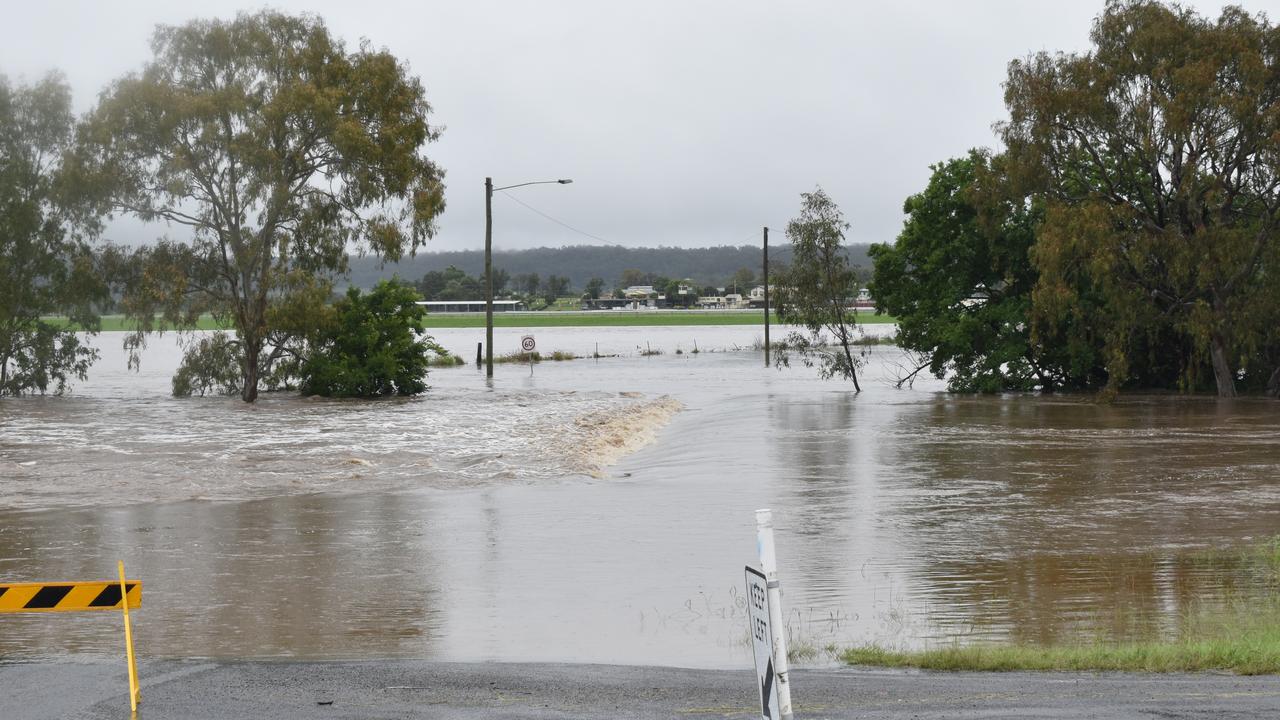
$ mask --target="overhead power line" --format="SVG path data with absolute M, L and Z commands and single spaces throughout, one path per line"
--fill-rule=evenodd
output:
M 500 191 L 504 196 L 536 214 L 575 233 L 606 244 L 617 245 L 621 244 L 579 229 L 525 202 L 505 191 Z M 754 230 L 735 244 L 739 245 L 748 244 L 758 237 L 758 231 Z
M 567 229 L 584 236 L 608 244 L 617 244 L 593 234 L 583 231 L 568 224 L 520 200 L 509 193 L 503 191 L 502 194 L 527 209 Z

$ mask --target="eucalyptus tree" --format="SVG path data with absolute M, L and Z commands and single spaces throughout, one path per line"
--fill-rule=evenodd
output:
M 264 11 L 229 20 L 205 20 L 157 28 L 152 41 L 153 59 L 140 71 L 113 82 L 87 117 L 78 140 L 76 167 L 82 187 L 111 209 L 179 228 L 185 237 L 165 239 L 139 253 L 136 272 L 122 301 L 127 313 L 140 324 L 129 345 L 134 352 L 161 323 L 191 330 L 204 312 L 234 328 L 235 334 L 221 349 L 238 363 L 240 397 L 253 402 L 273 362 L 294 352 L 311 316 L 329 299 L 332 279 L 347 269 L 347 252 L 358 249 L 392 261 L 420 247 L 434 232 L 434 220 L 444 207 L 443 171 L 421 153 L 438 135 L 423 86 L 394 55 L 364 43 L 351 52 L 317 18 Z M 190 343 L 187 351 L 198 355 L 211 344 Z M 188 366 L 200 366 L 199 357 L 188 356 Z
M 816 366 L 824 378 L 839 377 L 850 380 L 857 392 L 861 390 L 857 372 L 863 361 L 862 353 L 856 351 L 858 332 L 856 317 L 848 308 L 856 292 L 856 275 L 849 262 L 845 242 L 845 232 L 849 227 L 837 205 L 820 187 L 813 192 L 802 194 L 801 214 L 787 224 L 786 232 L 793 254 L 791 265 L 778 275 L 775 291 L 779 321 L 800 326 L 805 330 L 790 333 L 784 347 L 776 356 L 778 365 L 788 365 L 790 353 L 796 353 L 807 366 Z
M 1280 383 L 1280 359 L 1273 344 L 1280 311 L 1276 286 L 1280 219 L 1280 30 L 1265 18 L 1228 5 L 1214 22 L 1185 7 L 1144 0 L 1111 0 L 1092 28 L 1092 48 L 1084 54 L 1037 54 L 1010 64 L 1004 96 L 1011 115 L 1002 132 L 1014 172 L 1045 202 L 1045 217 L 1032 255 L 1041 276 L 1033 296 L 1037 329 L 1053 332 L 1070 321 L 1078 332 L 1097 334 L 1113 390 L 1137 368 L 1173 354 L 1181 355 L 1181 385 L 1195 388 L 1202 367 L 1208 367 L 1219 396 L 1234 396 L 1239 378 Z
M 548 276 L 542 288 L 544 298 L 548 306 L 552 305 L 561 297 L 570 293 L 570 282 L 568 277 L 553 275 Z
M 922 362 L 904 381 L 926 367 L 938 378 L 947 377 L 950 390 L 962 392 L 995 392 L 1007 390 L 1055 389 L 1083 385 L 1088 378 L 1069 372 L 1060 347 L 1050 343 L 1033 342 L 1030 326 L 1031 294 L 1037 278 L 1029 256 L 1040 214 L 1028 201 L 1005 192 L 1002 159 L 978 150 L 934 166 L 927 188 L 905 201 L 906 222 L 895 243 L 873 245 L 869 251 L 875 265 L 870 289 L 879 309 L 898 319 L 897 344 L 904 349 L 921 354 Z
M 71 378 L 83 379 L 98 354 L 65 325 L 49 316 L 65 316 L 71 323 L 94 333 L 100 326 L 99 307 L 110 300 L 99 259 L 87 241 L 97 227 L 93 217 L 80 217 L 61 189 L 62 156 L 72 141 L 74 124 L 69 87 L 59 75 L 51 75 L 31 85 L 14 85 L 0 75 L 0 396 L 36 392 L 62 392 Z

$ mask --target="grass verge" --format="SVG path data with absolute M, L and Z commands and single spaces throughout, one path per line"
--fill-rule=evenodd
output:
M 461 366 L 466 364 L 466 360 L 459 355 L 451 353 L 445 354 L 434 354 L 430 356 L 427 362 L 428 367 L 452 367 Z
M 1234 598 L 1213 605 L 1203 604 L 1182 618 L 1173 638 L 1125 642 L 1092 642 L 1052 645 L 957 644 L 920 650 L 897 650 L 875 645 L 847 648 L 837 654 L 847 664 L 946 671 L 1095 671 L 1174 672 L 1226 671 L 1244 675 L 1280 674 L 1280 602 L 1274 591 L 1280 582 L 1280 537 L 1236 551 L 1212 551 L 1196 554 L 1194 559 L 1226 563 L 1258 573 L 1271 591 L 1260 597 Z
M 501 355 L 495 355 L 493 360 L 495 364 L 506 363 L 522 363 L 552 361 L 563 361 L 579 359 L 579 356 L 567 351 L 556 350 L 549 354 L 544 354 L 536 351 L 532 353 L 514 352 Z
M 848 664 L 888 667 L 905 667 L 945 671 L 1100 671 L 1167 672 L 1226 671 L 1247 675 L 1280 673 L 1280 634 L 1273 631 L 1264 636 L 1246 637 L 1213 637 L 1165 642 L 1158 641 L 1109 645 L 1049 646 L 956 646 L 909 652 L 894 651 L 875 646 L 868 646 L 846 649 L 839 657 Z

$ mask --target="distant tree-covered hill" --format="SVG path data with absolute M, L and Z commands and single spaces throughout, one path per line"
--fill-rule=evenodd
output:
M 761 248 L 752 245 L 697 248 L 662 247 L 638 248 L 604 245 L 584 245 L 494 252 L 494 266 L 512 276 L 535 273 L 545 278 L 550 275 L 568 276 L 572 288 L 581 290 L 591 278 L 603 278 L 606 289 L 621 285 L 624 271 L 629 270 L 675 279 L 688 279 L 699 285 L 724 286 L 740 268 L 748 268 L 758 276 L 761 270 Z M 352 258 L 350 283 L 361 288 L 370 288 L 380 279 L 396 276 L 407 281 L 416 281 L 429 271 L 439 271 L 453 265 L 471 275 L 480 275 L 483 271 L 483 251 L 424 252 L 395 264 L 380 265 L 375 258 Z M 868 271 L 870 267 L 866 244 L 849 247 L 850 264 Z M 783 242 L 770 246 L 770 260 L 773 265 L 787 264 L 791 256 L 789 245 Z

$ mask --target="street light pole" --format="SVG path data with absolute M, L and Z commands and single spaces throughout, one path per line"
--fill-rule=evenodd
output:
M 486 292 L 486 336 L 485 343 L 486 365 L 486 377 L 491 379 L 493 375 L 493 304 L 494 294 L 492 272 L 492 215 L 491 206 L 493 191 L 493 185 L 491 177 L 486 177 L 485 182 L 486 197 L 485 206 L 485 250 L 484 261 Z
M 768 229 L 766 225 L 763 229 L 763 275 L 764 297 L 764 364 L 767 369 L 770 365 L 770 318 L 769 285 L 768 240 Z
M 486 331 L 485 349 L 486 367 L 486 378 L 493 379 L 493 309 L 494 293 L 492 271 L 492 212 L 491 207 L 494 190 L 505 190 L 535 184 L 569 184 L 574 182 L 570 179 L 528 182 L 494 188 L 491 176 L 485 178 L 485 214 L 486 218 L 485 241 L 485 259 Z

